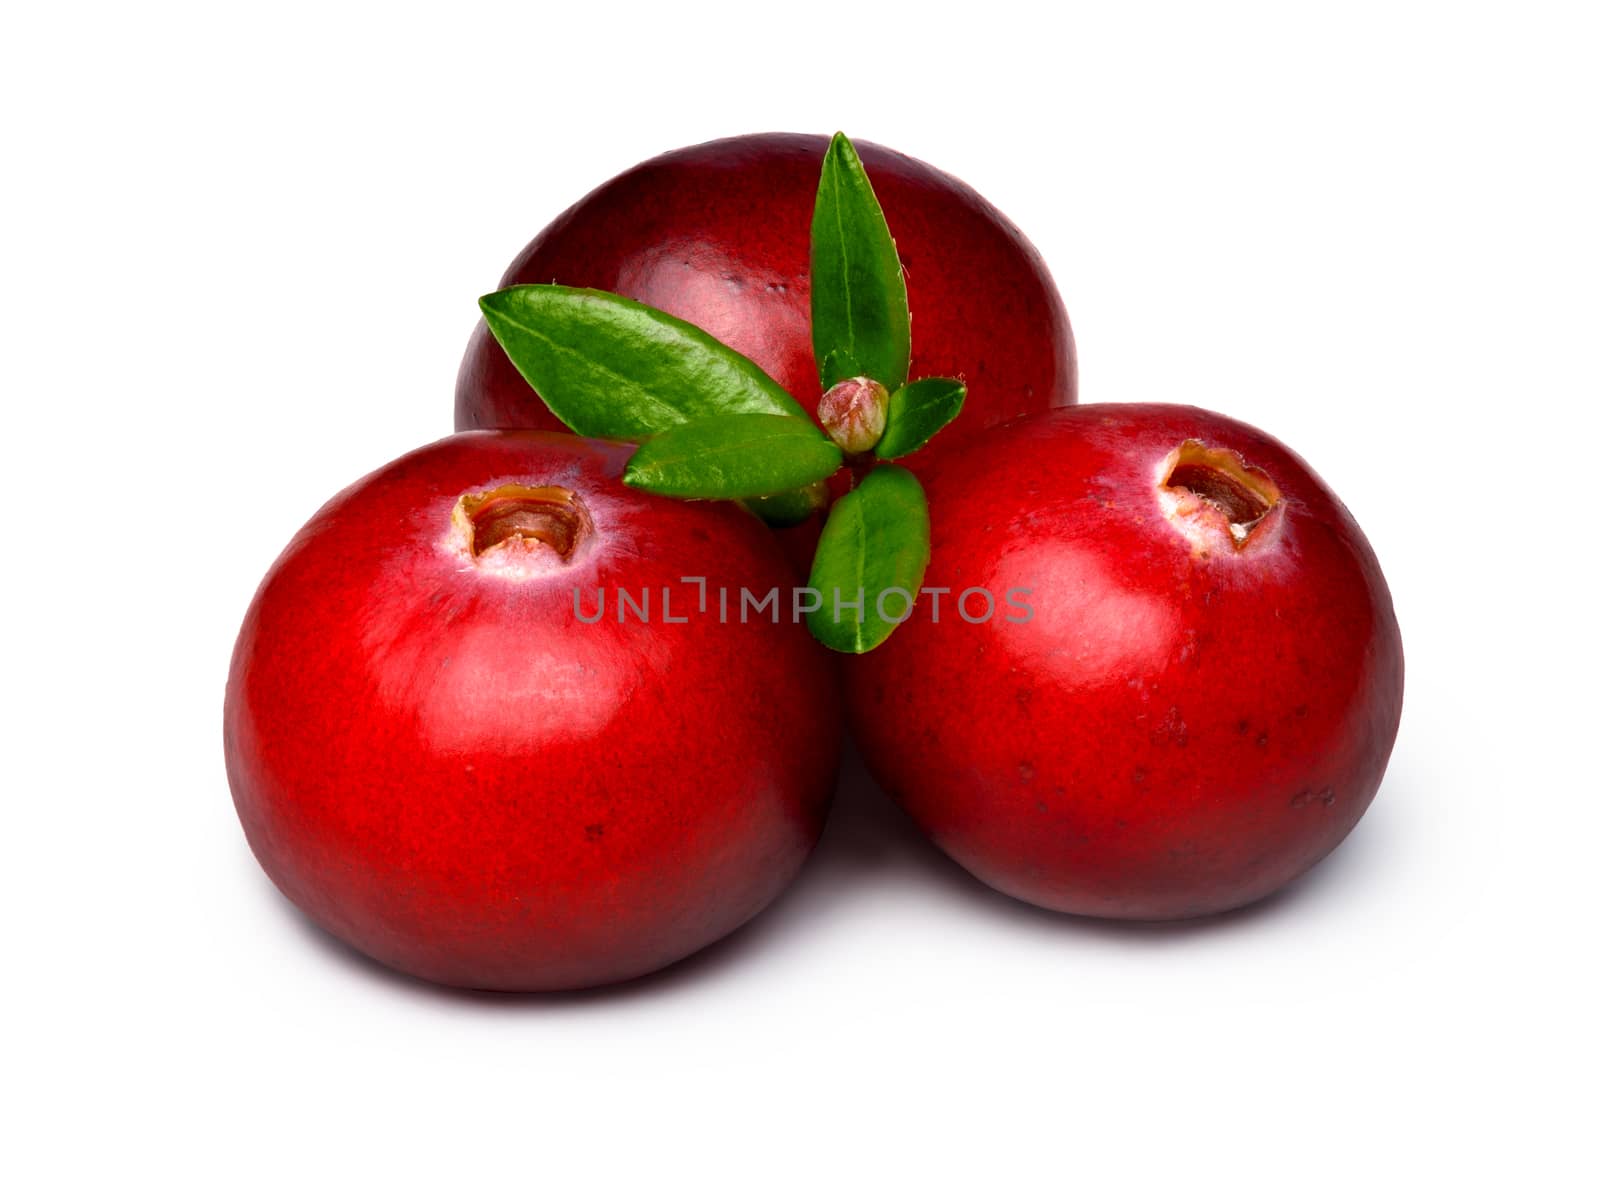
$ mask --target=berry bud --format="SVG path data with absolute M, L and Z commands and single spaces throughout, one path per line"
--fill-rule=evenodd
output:
M 846 454 L 860 454 L 871 450 L 879 442 L 885 427 L 889 395 L 884 385 L 865 377 L 856 377 L 838 382 L 821 397 L 818 409 L 818 419 L 831 438 Z

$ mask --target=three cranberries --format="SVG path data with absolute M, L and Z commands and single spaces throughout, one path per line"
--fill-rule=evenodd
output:
M 919 591 L 889 605 L 904 616 L 887 641 L 862 655 L 835 656 L 808 634 L 792 557 L 815 547 L 816 526 L 779 538 L 742 506 L 653 497 L 620 481 L 634 446 L 568 435 L 481 324 L 468 345 L 455 396 L 460 433 L 396 460 L 337 495 L 306 524 L 272 566 L 249 608 L 233 654 L 223 715 L 229 784 L 250 845 L 275 885 L 320 927 L 389 967 L 449 986 L 520 991 L 580 988 L 635 978 L 697 951 L 758 914 L 798 872 L 824 827 L 837 768 L 843 712 L 874 775 L 936 844 L 985 883 L 1029 903 L 1077 915 L 1144 920 L 1195 917 L 1251 903 L 1301 875 L 1347 836 L 1376 793 L 1397 734 L 1403 687 L 1401 637 L 1377 558 L 1348 512 L 1302 460 L 1265 433 L 1208 411 L 1168 405 L 1076 406 L 1076 355 L 1065 309 L 1036 250 L 967 185 L 892 150 L 859 147 L 907 275 L 919 377 L 960 377 L 966 405 L 938 441 L 906 458 L 926 496 L 932 555 Z M 694 323 L 758 364 L 850 451 L 835 492 L 870 468 L 887 393 L 870 378 L 850 379 L 823 398 L 811 341 L 808 230 L 826 139 L 759 134 L 678 150 L 629 170 L 567 210 L 512 262 L 503 285 L 555 282 L 616 292 Z

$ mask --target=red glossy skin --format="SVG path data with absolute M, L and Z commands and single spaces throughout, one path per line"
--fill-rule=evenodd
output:
M 315 923 L 382 963 L 431 981 L 463 987 L 523 991 L 576 988 L 629 979 L 673 962 L 722 937 L 763 909 L 795 875 L 821 832 L 838 761 L 835 668 L 801 624 L 715 620 L 716 587 L 789 587 L 793 576 L 764 527 L 733 506 L 663 500 L 622 486 L 618 477 L 632 447 L 548 433 L 476 433 L 453 436 L 395 461 L 333 498 L 295 537 L 264 579 L 240 631 L 226 692 L 225 739 L 229 780 L 248 841 L 271 878 Z M 568 487 L 588 506 L 594 530 L 566 562 L 530 578 L 493 573 L 450 539 L 456 498 L 510 482 Z M 616 622 L 613 589 L 652 590 L 652 622 Z M 574 615 L 573 587 L 592 617 L 599 588 L 607 590 L 605 621 L 583 625 Z M 697 615 L 698 588 L 680 577 L 707 576 L 713 610 Z M 661 621 L 661 587 L 673 588 L 675 624 Z
M 635 167 L 603 185 L 559 217 L 525 248 L 502 277 L 501 286 L 550 282 L 603 289 L 631 297 L 690 321 L 754 360 L 813 414 L 821 393 L 810 340 L 809 235 L 816 189 L 827 138 L 792 134 L 763 134 L 731 138 L 674 151 Z M 1002 215 L 964 183 L 910 157 L 865 142 L 857 144 L 905 265 L 913 325 L 912 376 L 961 376 L 970 388 L 963 412 L 929 449 L 943 453 L 979 430 L 1025 413 L 1075 402 L 1076 358 L 1067 314 L 1040 255 Z M 456 428 L 562 428 L 512 366 L 480 322 L 470 341 L 456 384 Z M 908 462 L 933 457 L 925 450 Z
M 1013 897 L 1063 912 L 1113 918 L 1170 919 L 1217 913 L 1264 897 L 1310 868 L 1350 833 L 1379 786 L 1398 729 L 1403 685 L 1402 647 L 1391 600 L 1374 554 L 1352 517 L 1300 458 L 1259 430 L 1199 409 L 1157 405 L 1095 405 L 1026 418 L 990 433 L 925 476 L 934 546 L 925 586 L 954 588 L 935 624 L 927 597 L 881 648 L 851 661 L 847 681 L 854 731 L 876 776 L 939 846 L 979 878 Z M 1198 517 L 1169 519 L 1158 491 L 1166 458 L 1188 438 L 1231 450 L 1275 482 L 1283 497 L 1237 551 L 1220 512 L 1196 501 Z M 970 587 L 990 588 L 1000 605 L 987 625 L 950 619 L 953 596 Z M 1007 622 L 1006 590 L 1031 586 L 1032 621 Z

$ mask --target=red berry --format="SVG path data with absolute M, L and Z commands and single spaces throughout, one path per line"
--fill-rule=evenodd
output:
M 1159 405 L 1095 405 L 1026 418 L 992 431 L 924 474 L 934 545 L 924 588 L 947 588 L 936 622 L 928 594 L 883 647 L 850 662 L 848 695 L 856 734 L 875 774 L 937 844 L 979 878 L 1014 897 L 1069 913 L 1140 919 L 1192 917 L 1245 905 L 1287 884 L 1331 851 L 1357 823 L 1379 786 L 1396 735 L 1402 699 L 1403 653 L 1390 596 L 1373 552 L 1349 513 L 1301 459 L 1259 430 L 1199 409 Z
M 632 447 L 548 433 L 477 433 L 453 436 L 395 461 L 335 497 L 300 531 L 269 572 L 245 617 L 230 671 L 225 712 L 226 758 L 236 805 L 251 846 L 276 885 L 317 924 L 369 955 L 400 970 L 444 984 L 500 990 L 568 989 L 627 979 L 666 965 L 722 937 L 760 911 L 794 876 L 821 832 L 837 762 L 834 666 L 800 623 L 737 619 L 740 590 L 788 589 L 795 580 L 766 529 L 735 506 L 656 499 L 618 481 Z M 720 620 L 718 589 L 732 589 L 733 616 Z
M 511 264 L 500 285 L 553 282 L 621 293 L 696 324 L 756 362 L 814 414 L 821 392 L 810 336 L 809 246 L 812 211 L 827 138 L 790 134 L 764 134 L 732 138 L 674 151 L 639 165 L 600 187 L 555 220 Z M 970 389 L 962 415 L 932 445 L 946 449 L 976 431 L 1018 415 L 1074 403 L 1077 366 L 1072 335 L 1063 304 L 1038 253 L 1005 218 L 971 188 L 926 164 L 882 147 L 856 142 L 905 266 L 912 320 L 912 375 L 961 377 Z M 480 323 L 470 342 L 456 385 L 456 428 L 560 428 Z

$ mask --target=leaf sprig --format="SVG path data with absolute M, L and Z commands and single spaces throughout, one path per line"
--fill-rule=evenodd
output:
M 758 365 L 693 325 L 647 305 L 603 291 L 550 284 L 509 287 L 479 300 L 486 324 L 513 364 L 559 419 L 579 435 L 642 442 L 625 467 L 624 482 L 642 490 L 678 499 L 738 499 L 773 524 L 794 523 L 826 502 L 825 482 L 843 466 L 846 457 L 797 402 Z M 811 227 L 811 310 L 813 349 L 823 391 L 851 378 L 876 382 L 888 400 L 877 445 L 850 458 L 858 482 L 834 504 L 819 538 L 809 583 L 824 599 L 807 620 L 817 640 L 841 652 L 865 653 L 883 642 L 915 605 L 932 545 L 926 501 L 914 474 L 886 462 L 913 454 L 960 414 L 967 390 L 960 380 L 929 378 L 909 382 L 911 319 L 904 272 L 884 214 L 856 149 L 843 133 L 835 134 L 824 157 Z

